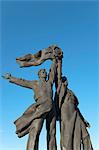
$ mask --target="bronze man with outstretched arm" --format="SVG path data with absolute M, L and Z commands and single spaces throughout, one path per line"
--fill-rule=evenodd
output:
M 39 81 L 35 80 L 30 81 L 13 77 L 9 73 L 2 77 L 9 80 L 9 82 L 28 88 L 32 89 L 34 92 L 35 96 L 34 96 L 36 103 L 31 105 L 23 114 L 23 115 L 14 122 L 16 126 L 16 132 L 20 138 L 21 137 L 22 137 L 28 133 L 29 133 L 29 137 L 27 146 L 27 150 L 38 150 L 38 144 L 40 131 L 41 131 L 44 120 L 45 119 L 46 119 L 47 135 L 47 150 L 55 150 L 57 149 L 56 144 L 56 123 L 55 110 L 53 104 L 53 92 L 52 88 L 55 78 L 57 67 L 57 60 L 55 59 L 53 59 L 53 63 L 52 63 L 50 71 L 48 76 L 48 80 L 46 80 L 47 76 L 47 73 L 45 69 L 41 69 L 38 73 L 39 79 Z

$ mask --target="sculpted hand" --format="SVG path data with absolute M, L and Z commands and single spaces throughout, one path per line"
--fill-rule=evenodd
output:
M 57 63 L 57 58 L 53 58 L 52 61 L 55 63 Z
M 58 47 L 55 47 L 53 51 L 53 53 L 54 57 L 58 57 L 58 59 L 59 59 L 63 58 L 63 54 L 62 50 Z
M 2 77 L 8 80 L 10 79 L 11 75 L 10 73 L 7 73 L 3 76 Z

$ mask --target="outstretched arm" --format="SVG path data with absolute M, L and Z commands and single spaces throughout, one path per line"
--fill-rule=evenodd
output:
M 11 76 L 12 75 L 8 73 L 3 76 L 2 77 L 6 79 L 10 82 L 18 85 L 21 86 L 32 89 L 32 82 L 34 81 L 23 80 L 25 79 L 18 78 Z

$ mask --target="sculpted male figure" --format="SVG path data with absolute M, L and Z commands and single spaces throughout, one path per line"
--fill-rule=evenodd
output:
M 55 78 L 56 73 L 57 65 L 56 59 L 53 59 L 53 62 L 48 76 L 48 80 L 46 80 L 47 76 L 47 73 L 45 69 L 41 69 L 38 73 L 39 79 L 39 81 L 35 80 L 30 81 L 13 77 L 11 74 L 7 74 L 4 76 L 3 76 L 4 78 L 9 80 L 9 82 L 19 85 L 24 87 L 29 88 L 33 90 L 35 94 L 34 98 L 35 98 L 36 103 L 31 105 L 23 114 L 23 115 L 14 122 L 16 126 L 16 132 L 18 135 L 18 137 L 22 137 L 29 133 L 29 137 L 27 146 L 27 150 L 38 150 L 38 144 L 40 131 L 41 131 L 44 120 L 46 118 L 47 136 L 47 150 L 55 150 L 57 149 L 56 144 L 56 122 L 55 111 L 53 103 L 53 92 L 52 88 Z
M 60 121 L 61 139 L 61 150 L 81 150 L 81 145 L 82 143 L 83 150 L 93 150 L 92 145 L 90 139 L 89 132 L 88 134 L 87 127 L 89 126 L 88 122 L 84 119 L 77 106 L 78 106 L 78 100 L 74 93 L 69 89 L 68 88 L 68 82 L 66 77 L 62 77 L 62 78 L 57 91 L 57 94 L 59 94 L 59 101 L 60 117 Z

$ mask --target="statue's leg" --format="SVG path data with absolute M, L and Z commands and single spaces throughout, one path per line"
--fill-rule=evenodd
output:
M 82 132 L 82 140 L 83 150 L 93 150 L 92 144 L 90 138 L 90 137 L 85 124 L 82 120 L 81 122 L 81 126 Z
M 47 136 L 47 150 L 57 150 L 56 139 L 56 117 L 53 109 L 47 116 L 46 118 L 46 122 Z
M 40 133 L 43 125 L 44 119 L 42 118 L 38 119 L 35 119 L 32 124 L 31 127 L 30 131 L 29 132 L 29 136 L 27 144 L 27 149 L 25 150 L 38 150 L 39 136 Z

